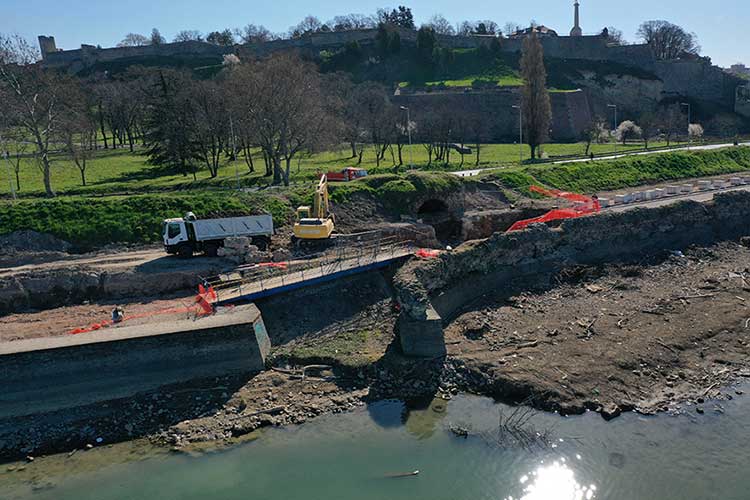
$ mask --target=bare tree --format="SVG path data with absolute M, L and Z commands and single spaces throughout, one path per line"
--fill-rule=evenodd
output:
M 4 111 L 14 124 L 24 130 L 34 145 L 36 157 L 43 176 L 44 185 L 47 196 L 54 196 L 51 180 L 51 167 L 50 150 L 60 135 L 66 108 L 70 103 L 70 94 L 75 85 L 70 78 L 55 71 L 47 70 L 34 63 L 38 58 L 38 53 L 28 42 L 19 36 L 7 37 L 0 35 L 0 102 L 4 102 Z
M 128 33 L 123 39 L 122 41 L 117 44 L 117 47 L 128 47 L 145 46 L 150 44 L 151 42 L 149 38 L 143 35 L 135 33 Z
M 65 126 L 63 130 L 63 135 L 65 146 L 65 150 L 79 171 L 82 185 L 86 187 L 86 173 L 88 162 L 94 154 L 97 131 L 97 122 L 91 94 L 79 94 L 76 99 L 77 105 L 70 108 L 65 120 Z
M 613 26 L 609 26 L 603 30 L 602 35 L 605 36 L 607 43 L 611 45 L 615 45 L 619 46 L 622 45 L 627 45 L 627 42 L 622 31 Z
M 9 163 L 14 174 L 15 180 L 16 191 L 21 191 L 20 176 L 21 166 L 30 149 L 30 144 L 23 135 L 22 131 L 15 127 L 9 126 L 9 123 L 4 121 L 0 115 L 0 158 Z
M 225 94 L 216 82 L 210 81 L 200 81 L 194 83 L 191 89 L 191 95 L 195 110 L 195 119 L 194 140 L 198 156 L 208 170 L 211 178 L 217 177 L 223 153 L 230 135 L 230 125 Z M 232 151 L 231 156 L 235 156 Z
M 648 149 L 650 140 L 657 136 L 660 130 L 660 118 L 655 112 L 649 109 L 642 112 L 639 119 L 639 123 L 641 131 L 641 137 L 644 143 L 644 148 Z
M 679 58 L 683 54 L 699 55 L 701 49 L 697 41 L 697 36 L 693 33 L 689 33 L 679 26 L 663 20 L 654 20 L 644 22 L 638 29 L 637 34 L 643 42 L 650 45 L 655 56 L 659 59 L 667 60 Z
M 667 143 L 668 148 L 671 144 L 672 138 L 677 135 L 683 121 L 681 110 L 679 104 L 673 104 L 668 106 L 660 113 L 661 119 L 661 129 Z
M 331 27 L 333 31 L 347 31 L 367 29 L 374 29 L 377 25 L 377 20 L 375 17 L 361 14 L 348 14 L 343 16 L 335 16 L 332 20 L 327 23 Z
M 289 34 L 290 38 L 299 38 L 307 34 L 321 31 L 322 27 L 324 26 L 318 18 L 312 15 L 308 15 L 296 25 L 289 28 Z
M 283 183 L 288 186 L 292 159 L 301 151 L 310 150 L 319 143 L 331 140 L 330 118 L 321 93 L 321 79 L 313 64 L 302 60 L 295 54 L 286 53 L 275 55 L 267 60 L 238 66 L 229 75 L 230 84 L 235 94 L 233 102 L 237 103 L 236 115 L 244 115 L 247 123 L 252 130 L 252 141 L 260 148 L 272 167 L 274 184 Z
M 426 25 L 433 29 L 436 34 L 443 35 L 455 35 L 456 33 L 455 29 L 451 23 L 444 17 L 440 14 L 434 14 L 429 20 Z
M 536 32 L 532 31 L 531 35 L 524 39 L 520 64 L 523 81 L 521 105 L 526 129 L 526 140 L 530 147 L 532 160 L 536 157 L 537 148 L 548 139 L 551 116 L 551 107 L 549 95 L 546 86 L 546 72 L 544 64 L 543 48 Z
M 176 34 L 173 40 L 175 42 L 200 41 L 204 41 L 201 32 L 197 30 L 182 30 Z
M 248 24 L 242 28 L 234 30 L 234 33 L 241 42 L 242 43 L 264 43 L 275 39 L 278 37 L 265 27 L 266 26 L 260 25 Z

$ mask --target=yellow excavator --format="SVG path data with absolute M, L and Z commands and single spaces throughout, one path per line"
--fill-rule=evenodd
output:
M 329 203 L 328 182 L 327 175 L 323 174 L 315 191 L 313 206 L 302 206 L 298 207 L 296 212 L 297 220 L 293 227 L 293 235 L 292 239 L 293 243 L 298 244 L 305 242 L 311 242 L 323 240 L 328 240 L 332 236 L 334 229 L 334 219 L 332 214 L 329 209 Z

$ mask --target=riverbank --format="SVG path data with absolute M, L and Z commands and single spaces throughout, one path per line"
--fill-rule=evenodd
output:
M 315 311 L 334 311 L 341 298 L 324 290 L 260 304 L 275 346 L 269 360 L 274 369 L 258 374 L 243 374 L 169 386 L 130 398 L 90 405 L 60 414 L 39 415 L 0 422 L 0 447 L 5 458 L 73 450 L 145 437 L 157 444 L 183 449 L 210 441 L 219 446 L 232 444 L 259 428 L 303 423 L 324 414 L 347 412 L 361 405 L 385 399 L 450 398 L 463 391 L 566 413 L 579 413 L 591 408 L 609 419 L 629 409 L 648 414 L 659 412 L 711 413 L 715 409 L 703 401 L 736 398 L 732 383 L 749 375 L 750 346 L 745 333 L 750 310 L 750 250 L 734 241 L 706 247 L 696 247 L 658 256 L 640 264 L 566 268 L 556 275 L 521 284 L 514 296 L 489 295 L 471 304 L 446 325 L 447 357 L 431 360 L 407 358 L 400 353 L 394 332 L 397 316 L 388 274 L 375 273 L 347 280 L 344 286 L 351 303 L 325 318 Z M 318 308 L 297 316 L 289 314 L 289 303 L 310 300 L 311 294 L 320 297 Z M 301 366 L 329 365 L 306 370 L 303 377 Z

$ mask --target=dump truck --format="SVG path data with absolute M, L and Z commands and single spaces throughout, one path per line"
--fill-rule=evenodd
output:
M 263 250 L 267 249 L 274 233 L 273 222 L 271 215 L 264 215 L 207 219 L 198 219 L 192 212 L 188 212 L 183 218 L 164 219 L 163 224 L 163 240 L 165 249 L 168 254 L 175 254 L 183 258 L 188 258 L 197 253 L 202 253 L 213 258 L 217 255 L 218 249 L 224 246 L 224 239 L 232 237 L 251 237 L 252 244 Z

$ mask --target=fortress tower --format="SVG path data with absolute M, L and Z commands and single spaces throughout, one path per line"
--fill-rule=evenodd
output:
M 570 32 L 570 36 L 579 37 L 583 35 L 582 30 L 580 26 L 579 9 L 579 1 L 575 0 L 574 5 L 574 26 Z
M 43 60 L 47 59 L 46 58 L 47 54 L 57 52 L 56 44 L 54 36 L 47 36 L 39 35 L 38 39 L 40 50 Z

